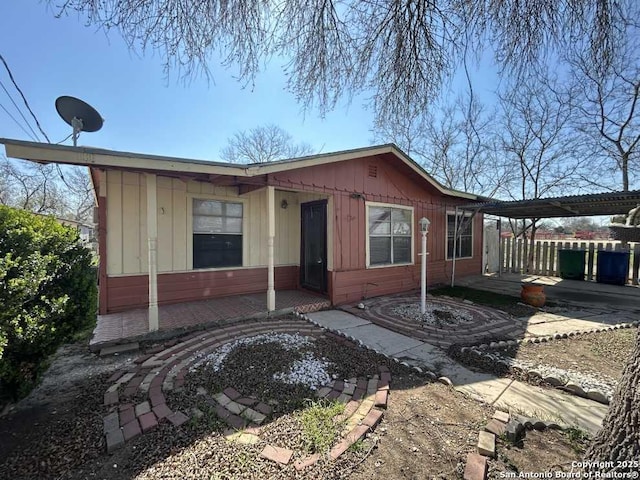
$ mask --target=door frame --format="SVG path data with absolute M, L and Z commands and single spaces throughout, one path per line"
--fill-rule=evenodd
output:
M 300 268 L 299 281 L 300 287 L 306 289 L 323 294 L 328 294 L 328 265 L 327 261 L 328 249 L 327 227 L 328 215 L 328 199 L 322 199 L 301 203 L 300 206 L 300 226 L 301 230 L 300 241 Z M 322 284 L 320 289 L 310 286 L 304 282 L 305 248 L 306 240 L 304 218 L 304 208 L 320 205 L 324 208 L 323 237 L 324 237 L 323 254 L 322 252 L 324 266 L 322 278 Z

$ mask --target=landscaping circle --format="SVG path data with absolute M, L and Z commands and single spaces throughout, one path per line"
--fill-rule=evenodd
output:
M 454 343 L 463 344 L 476 344 L 489 337 L 498 338 L 516 338 L 523 334 L 526 324 L 499 310 L 474 303 L 445 296 L 427 296 L 425 315 L 420 312 L 420 297 L 416 294 L 381 297 L 367 300 L 363 302 L 364 309 L 355 307 L 346 307 L 345 310 L 383 327 L 445 349 Z

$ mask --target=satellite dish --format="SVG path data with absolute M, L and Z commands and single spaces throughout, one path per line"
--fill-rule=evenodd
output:
M 69 96 L 61 96 L 55 100 L 56 109 L 63 120 L 73 128 L 73 145 L 77 146 L 77 138 L 80 131 L 93 132 L 100 130 L 103 125 L 103 120 L 99 113 L 91 106 L 85 102 L 77 98 Z

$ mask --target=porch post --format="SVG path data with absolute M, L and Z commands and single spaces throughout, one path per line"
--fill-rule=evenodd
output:
M 457 240 L 458 234 L 458 205 L 455 208 L 454 230 L 453 249 L 452 266 L 451 283 L 451 287 L 455 287 L 455 281 L 456 259 Z
M 157 283 L 157 178 L 155 174 L 146 173 L 147 213 L 148 260 L 149 294 L 149 304 L 148 308 L 149 326 L 149 331 L 155 331 L 159 329 L 158 308 Z
M 274 250 L 275 228 L 275 191 L 273 186 L 267 186 L 267 206 L 268 228 L 267 251 L 268 249 L 268 278 L 267 301 L 267 309 L 270 312 L 275 310 L 275 293 L 274 270 Z

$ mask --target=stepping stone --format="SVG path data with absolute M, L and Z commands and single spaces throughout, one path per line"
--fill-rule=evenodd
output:
M 145 401 L 135 406 L 135 413 L 136 417 L 139 417 L 151 411 L 151 409 L 150 405 L 148 401 Z
M 231 413 L 236 414 L 241 414 L 247 407 L 238 403 L 232 401 L 225 405 L 225 408 L 229 410 Z
M 484 431 L 479 432 L 477 449 L 479 454 L 491 458 L 495 457 L 495 447 L 496 449 L 495 440 L 495 435 L 491 433 Z
M 134 417 L 132 421 L 124 425 L 122 430 L 125 442 L 142 434 L 138 420 Z
M 376 392 L 375 397 L 375 406 L 378 406 L 386 409 L 387 407 L 388 395 L 388 390 L 380 390 Z
M 108 433 L 106 436 L 107 453 L 111 453 L 124 445 L 124 441 L 125 441 L 123 433 L 120 429 L 118 429 Z
M 288 449 L 274 446 L 268 444 L 259 455 L 262 457 L 270 460 L 284 465 L 288 464 L 293 454 L 293 451 Z
M 364 425 L 370 427 L 372 430 L 380 422 L 383 416 L 383 411 L 376 409 L 371 409 L 362 422 Z
M 119 402 L 119 398 L 118 391 L 116 390 L 114 391 L 109 391 L 104 394 L 104 405 L 111 405 L 116 404 Z
M 272 412 L 272 407 L 264 403 L 260 402 L 254 407 L 253 408 L 260 413 L 264 414 L 266 416 L 270 415 Z
M 163 403 L 153 407 L 153 412 L 159 420 L 167 417 L 173 413 L 165 403 Z
M 321 387 L 316 393 L 316 397 L 321 398 L 325 398 L 333 389 L 329 387 Z
M 465 480 L 484 480 L 486 476 L 487 470 L 487 458 L 481 455 L 474 453 L 469 453 L 467 457 L 463 478 Z
M 247 408 L 242 414 L 242 416 L 253 422 L 257 424 L 262 424 L 266 418 L 266 416 L 250 408 Z
M 117 411 L 109 414 L 103 418 L 103 429 L 105 434 L 108 434 L 113 431 L 118 430 L 120 427 L 118 415 Z
M 506 424 L 495 419 L 493 419 L 488 422 L 486 426 L 484 427 L 485 431 L 489 432 L 497 436 L 500 436 L 504 434 L 506 430 Z
M 238 391 L 231 387 L 227 387 L 223 392 L 230 400 L 237 400 L 237 399 L 242 397 L 242 396 Z
M 177 427 L 180 426 L 186 422 L 189 418 L 187 415 L 182 412 L 178 411 L 177 411 L 166 417 L 173 425 Z
M 130 406 L 130 407 L 120 411 L 120 423 L 121 425 L 125 425 L 130 422 L 136 419 L 134 408 Z
M 149 412 L 144 414 L 139 417 L 140 425 L 143 433 L 144 433 L 156 427 L 157 425 L 157 421 L 156 417 L 153 412 Z
M 493 418 L 501 422 L 505 423 L 505 424 L 509 422 L 510 417 L 509 413 L 503 411 L 497 410 L 494 413 Z
M 232 400 L 225 394 L 223 393 L 219 393 L 213 396 L 213 397 L 220 405 L 225 406 L 229 404 Z

